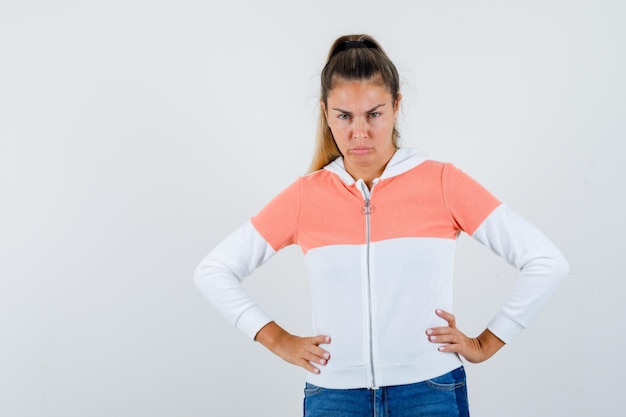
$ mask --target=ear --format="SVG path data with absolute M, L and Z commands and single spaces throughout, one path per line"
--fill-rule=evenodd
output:
M 394 105 L 394 118 L 397 118 L 399 112 L 401 100 L 402 100 L 402 94 L 398 93 Z
M 328 115 L 326 110 L 326 106 L 322 99 L 321 101 L 320 99 L 320 109 L 322 113 L 324 116 L 325 122 L 327 127 L 330 128 L 329 124 Z

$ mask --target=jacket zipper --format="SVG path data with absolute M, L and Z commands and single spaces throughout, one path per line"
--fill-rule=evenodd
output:
M 366 216 L 366 267 L 367 289 L 367 303 L 369 342 L 370 375 L 371 380 L 370 389 L 377 389 L 376 379 L 374 367 L 373 348 L 373 320 L 372 316 L 373 304 L 373 296 L 371 279 L 370 262 L 370 216 L 374 209 L 370 202 L 371 198 L 371 192 L 374 189 L 375 181 L 371 190 L 368 189 L 366 184 L 360 179 L 360 186 L 364 199 L 364 204 L 361 209 L 362 213 Z

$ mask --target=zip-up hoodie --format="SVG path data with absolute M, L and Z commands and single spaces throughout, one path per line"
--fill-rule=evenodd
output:
M 499 201 L 482 186 L 451 164 L 428 160 L 411 148 L 401 148 L 396 152 L 370 190 L 361 179 L 355 181 L 347 172 L 340 157 L 321 170 L 299 178 L 277 196 L 255 216 L 230 235 L 205 257 L 194 273 L 196 285 L 228 320 L 251 338 L 271 320 L 242 288 L 241 281 L 281 249 L 292 244 L 300 245 L 310 278 L 314 334 L 331 335 L 332 343 L 325 346 L 332 358 L 319 374 L 308 373 L 307 381 L 326 388 L 370 388 L 419 382 L 444 374 L 463 364 L 457 354 L 440 352 L 425 336 L 425 329 L 448 324 L 434 314 L 435 309 L 452 310 L 454 252 L 458 235 L 462 231 L 489 248 L 520 271 L 509 298 L 486 327 L 507 344 L 537 315 L 568 270 L 568 264 L 558 249 L 537 229 Z

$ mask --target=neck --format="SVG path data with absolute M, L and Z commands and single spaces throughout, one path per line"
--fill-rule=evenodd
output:
M 365 182 L 369 189 L 371 189 L 373 184 L 373 180 L 380 177 L 384 171 L 388 163 L 394 154 L 395 152 L 395 147 L 388 157 L 384 158 L 382 162 L 380 162 L 364 166 L 357 165 L 353 165 L 344 159 L 344 166 L 347 172 L 356 180 L 361 179 Z
M 346 168 L 348 172 L 355 180 L 362 179 L 367 186 L 370 191 L 373 185 L 373 180 L 381 176 L 384 168 L 379 171 L 380 172 L 374 173 L 369 171 L 365 172 L 360 172 L 357 170 Z

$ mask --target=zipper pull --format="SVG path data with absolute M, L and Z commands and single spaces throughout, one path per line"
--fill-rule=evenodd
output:
M 362 214 L 367 215 L 368 215 L 374 212 L 374 206 L 371 205 L 369 199 L 366 199 L 364 204 L 361 209 Z

